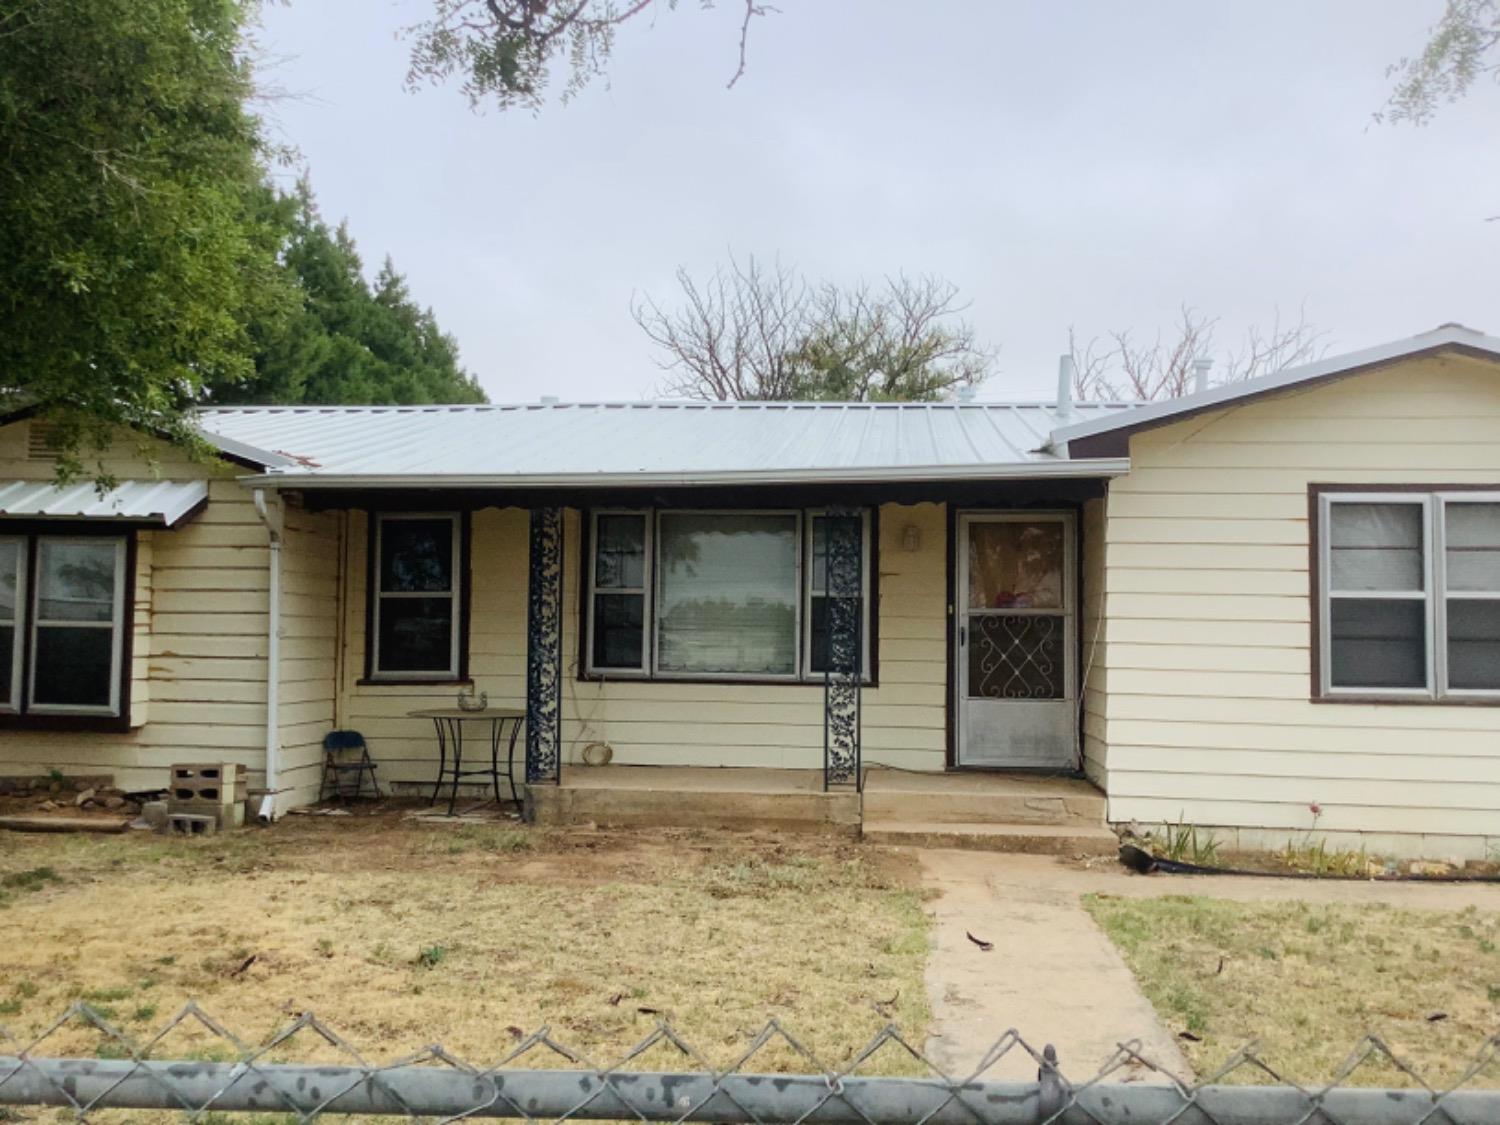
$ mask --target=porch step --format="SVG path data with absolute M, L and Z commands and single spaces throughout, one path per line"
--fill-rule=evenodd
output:
M 1119 841 L 1113 832 L 1103 826 L 1067 825 L 926 822 L 906 820 L 877 820 L 866 818 L 863 827 L 863 839 L 870 843 L 938 848 L 954 848 L 1028 854 L 1108 856 L 1117 853 Z
M 707 788 L 567 786 L 527 786 L 524 811 L 528 822 L 552 826 L 590 824 L 602 827 L 668 827 L 799 832 L 858 837 L 860 824 L 859 796 L 856 792 L 774 791 L 743 788 L 712 790 Z
M 1101 792 L 1082 779 L 988 774 L 935 774 L 926 776 L 871 769 L 866 781 L 863 806 L 865 822 L 914 822 L 959 825 L 1038 825 L 1102 827 L 1106 820 L 1106 799 Z

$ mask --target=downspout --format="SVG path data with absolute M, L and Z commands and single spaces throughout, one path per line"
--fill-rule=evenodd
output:
M 279 789 L 279 669 L 281 552 L 282 538 L 278 519 L 269 512 L 265 489 L 254 489 L 253 496 L 256 513 L 268 531 L 269 541 L 265 751 L 265 793 L 258 811 L 258 821 L 267 825 L 276 818 L 276 806 Z

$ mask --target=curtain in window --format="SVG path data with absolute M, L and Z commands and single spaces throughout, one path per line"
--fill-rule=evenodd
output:
M 794 676 L 797 665 L 798 544 L 797 517 L 791 514 L 733 514 L 663 513 L 660 518 L 658 636 L 658 668 L 667 672 Z

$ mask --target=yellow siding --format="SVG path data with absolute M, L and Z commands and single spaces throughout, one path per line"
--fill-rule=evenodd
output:
M 1500 837 L 1500 708 L 1310 703 L 1309 483 L 1500 483 L 1500 373 L 1494 365 L 1459 358 L 1413 362 L 1179 422 L 1131 438 L 1131 474 L 1112 483 L 1108 497 L 1105 578 L 1110 642 L 1099 649 L 1087 699 L 1108 692 L 1102 713 L 1086 700 L 1088 746 L 1107 745 L 1111 820 L 1157 822 L 1167 819 L 1238 829 L 1241 842 L 1265 845 L 1313 827 L 1312 803 L 1324 809 L 1316 827 L 1336 839 L 1399 851 L 1478 855 Z
M 822 690 L 820 686 L 579 681 L 577 677 L 580 516 L 569 510 L 565 523 L 563 732 L 565 761 L 575 763 L 587 742 L 608 741 L 618 763 L 724 765 L 820 768 L 822 761 Z M 945 513 L 939 504 L 885 505 L 880 512 L 879 686 L 863 693 L 864 760 L 918 769 L 943 769 L 945 733 L 946 559 Z M 339 724 L 363 731 L 380 763 L 382 781 L 421 782 L 434 777 L 436 752 L 430 722 L 406 718 L 407 711 L 452 701 L 455 687 L 364 684 L 367 530 L 363 513 L 349 513 L 343 598 L 346 619 Z M 485 509 L 472 516 L 470 672 L 477 689 L 487 693 L 492 706 L 524 707 L 526 654 L 527 512 Z M 905 528 L 916 526 L 920 545 L 914 553 L 902 547 Z
M 289 505 L 285 511 L 281 568 L 281 629 L 278 721 L 281 752 L 278 785 L 285 792 L 283 807 L 316 800 L 321 779 L 324 737 L 334 726 L 336 710 L 341 536 L 339 515 L 332 513 L 312 513 Z
M 168 766 L 179 761 L 220 761 L 245 763 L 255 786 L 263 781 L 265 688 L 267 535 L 254 510 L 249 493 L 233 480 L 236 470 L 220 464 L 201 464 L 153 440 L 124 438 L 108 453 L 104 467 L 121 478 L 210 479 L 209 505 L 194 521 L 177 530 L 145 532 L 138 536 L 135 609 L 132 638 L 132 729 L 124 733 L 0 731 L 0 774 L 34 774 L 55 768 L 77 774 L 111 774 L 125 788 L 164 788 Z M 54 473 L 51 462 L 27 459 L 26 422 L 0 428 L 0 478 L 47 479 Z

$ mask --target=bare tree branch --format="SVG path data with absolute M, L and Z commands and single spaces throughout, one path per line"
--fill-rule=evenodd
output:
M 795 398 L 852 400 L 891 399 L 932 400 L 979 382 L 989 373 L 994 352 L 977 344 L 972 328 L 961 320 L 956 288 L 942 279 L 895 275 L 877 287 L 863 281 L 845 288 L 828 281 L 813 285 L 778 261 L 767 267 L 751 257 L 742 264 L 733 258 L 701 284 L 684 269 L 677 271 L 679 303 L 668 308 L 649 295 L 632 302 L 632 315 L 661 353 L 657 363 L 669 374 L 662 388 L 669 395 L 716 400 L 783 400 Z
M 1130 330 L 1109 331 L 1102 343 L 1098 336 L 1082 344 L 1073 329 L 1069 329 L 1069 346 L 1075 367 L 1073 394 L 1078 400 L 1158 400 L 1181 397 L 1195 390 L 1195 360 L 1215 360 L 1215 333 L 1219 322 L 1185 304 L 1180 308 L 1177 321 L 1165 339 L 1160 331 L 1149 344 L 1140 344 Z M 1224 351 L 1208 375 L 1212 384 L 1240 381 L 1316 360 L 1326 352 L 1326 333 L 1313 327 L 1300 310 L 1296 321 L 1284 324 L 1278 309 L 1268 327 L 1251 326 L 1239 344 Z

